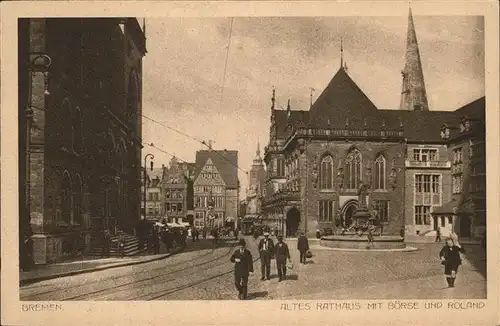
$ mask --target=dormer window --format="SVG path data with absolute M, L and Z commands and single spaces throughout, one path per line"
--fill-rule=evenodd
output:
M 446 124 L 441 127 L 441 138 L 445 140 L 449 139 L 450 135 L 450 131 L 449 127 Z

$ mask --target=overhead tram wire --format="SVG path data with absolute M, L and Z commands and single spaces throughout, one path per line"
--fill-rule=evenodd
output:
M 229 54 L 231 44 L 233 27 L 234 19 L 234 17 L 231 17 L 228 44 L 226 54 L 224 69 L 222 82 L 221 93 L 219 104 L 219 111 L 220 109 L 222 104 L 224 92 L 226 78 L 227 74 L 227 70 Z
M 234 17 L 231 17 L 228 44 L 226 54 L 224 69 L 222 84 L 221 91 L 221 95 L 219 103 L 219 111 L 222 104 L 224 93 L 225 83 L 227 74 L 227 70 L 229 54 L 230 47 L 231 43 L 232 35 L 234 21 Z M 166 124 L 146 116 L 141 113 L 138 113 L 144 118 L 151 121 L 163 126 L 168 129 L 173 131 L 179 134 L 195 141 L 211 149 L 213 148 L 209 145 L 204 141 L 202 141 L 190 135 L 180 131 Z M 246 174 L 248 174 L 248 171 L 243 169 L 233 162 L 228 159 L 217 151 L 213 152 Z
M 144 114 L 139 114 L 149 120 L 158 124 L 177 133 L 195 141 L 205 146 L 210 149 L 212 149 L 210 145 L 209 145 L 204 141 L 199 140 L 196 138 L 188 134 L 178 130 L 166 124 L 153 119 L 143 115 Z M 248 171 L 243 169 L 223 155 L 218 151 L 213 151 L 213 153 L 214 153 L 235 167 L 248 175 Z M 151 145 L 149 144 L 145 144 L 149 146 Z

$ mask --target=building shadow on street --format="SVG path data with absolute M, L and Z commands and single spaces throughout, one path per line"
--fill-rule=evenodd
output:
M 263 298 L 268 296 L 268 291 L 261 291 L 259 292 L 253 292 L 248 294 L 247 299 L 250 300 L 256 299 Z
M 465 248 L 466 252 L 465 257 L 470 263 L 474 269 L 484 277 L 487 278 L 487 268 L 486 249 L 482 248 L 482 246 L 478 245 L 470 245 Z

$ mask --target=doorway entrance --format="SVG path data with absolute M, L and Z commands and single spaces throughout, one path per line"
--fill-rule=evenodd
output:
M 353 221 L 353 217 L 355 213 L 358 208 L 358 204 L 357 200 L 351 200 L 344 204 L 344 205 L 342 209 L 342 226 L 344 227 L 348 227 L 352 225 Z
M 292 207 L 287 213 L 286 218 L 286 236 L 289 237 L 293 237 L 297 235 L 297 233 L 300 223 L 300 212 L 296 207 Z
M 459 236 L 462 237 L 470 237 L 471 235 L 471 221 L 469 217 L 465 215 L 461 215 L 459 218 L 459 226 L 460 224 L 459 232 Z

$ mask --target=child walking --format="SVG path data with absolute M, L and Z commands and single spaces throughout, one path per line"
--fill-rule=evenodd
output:
M 444 272 L 449 288 L 454 287 L 456 276 L 458 269 L 462 262 L 461 260 L 460 253 L 465 253 L 464 248 L 460 245 L 458 241 L 458 237 L 456 234 L 452 234 L 451 236 L 446 239 L 446 245 L 441 249 L 440 254 L 441 263 L 443 264 L 445 268 Z

